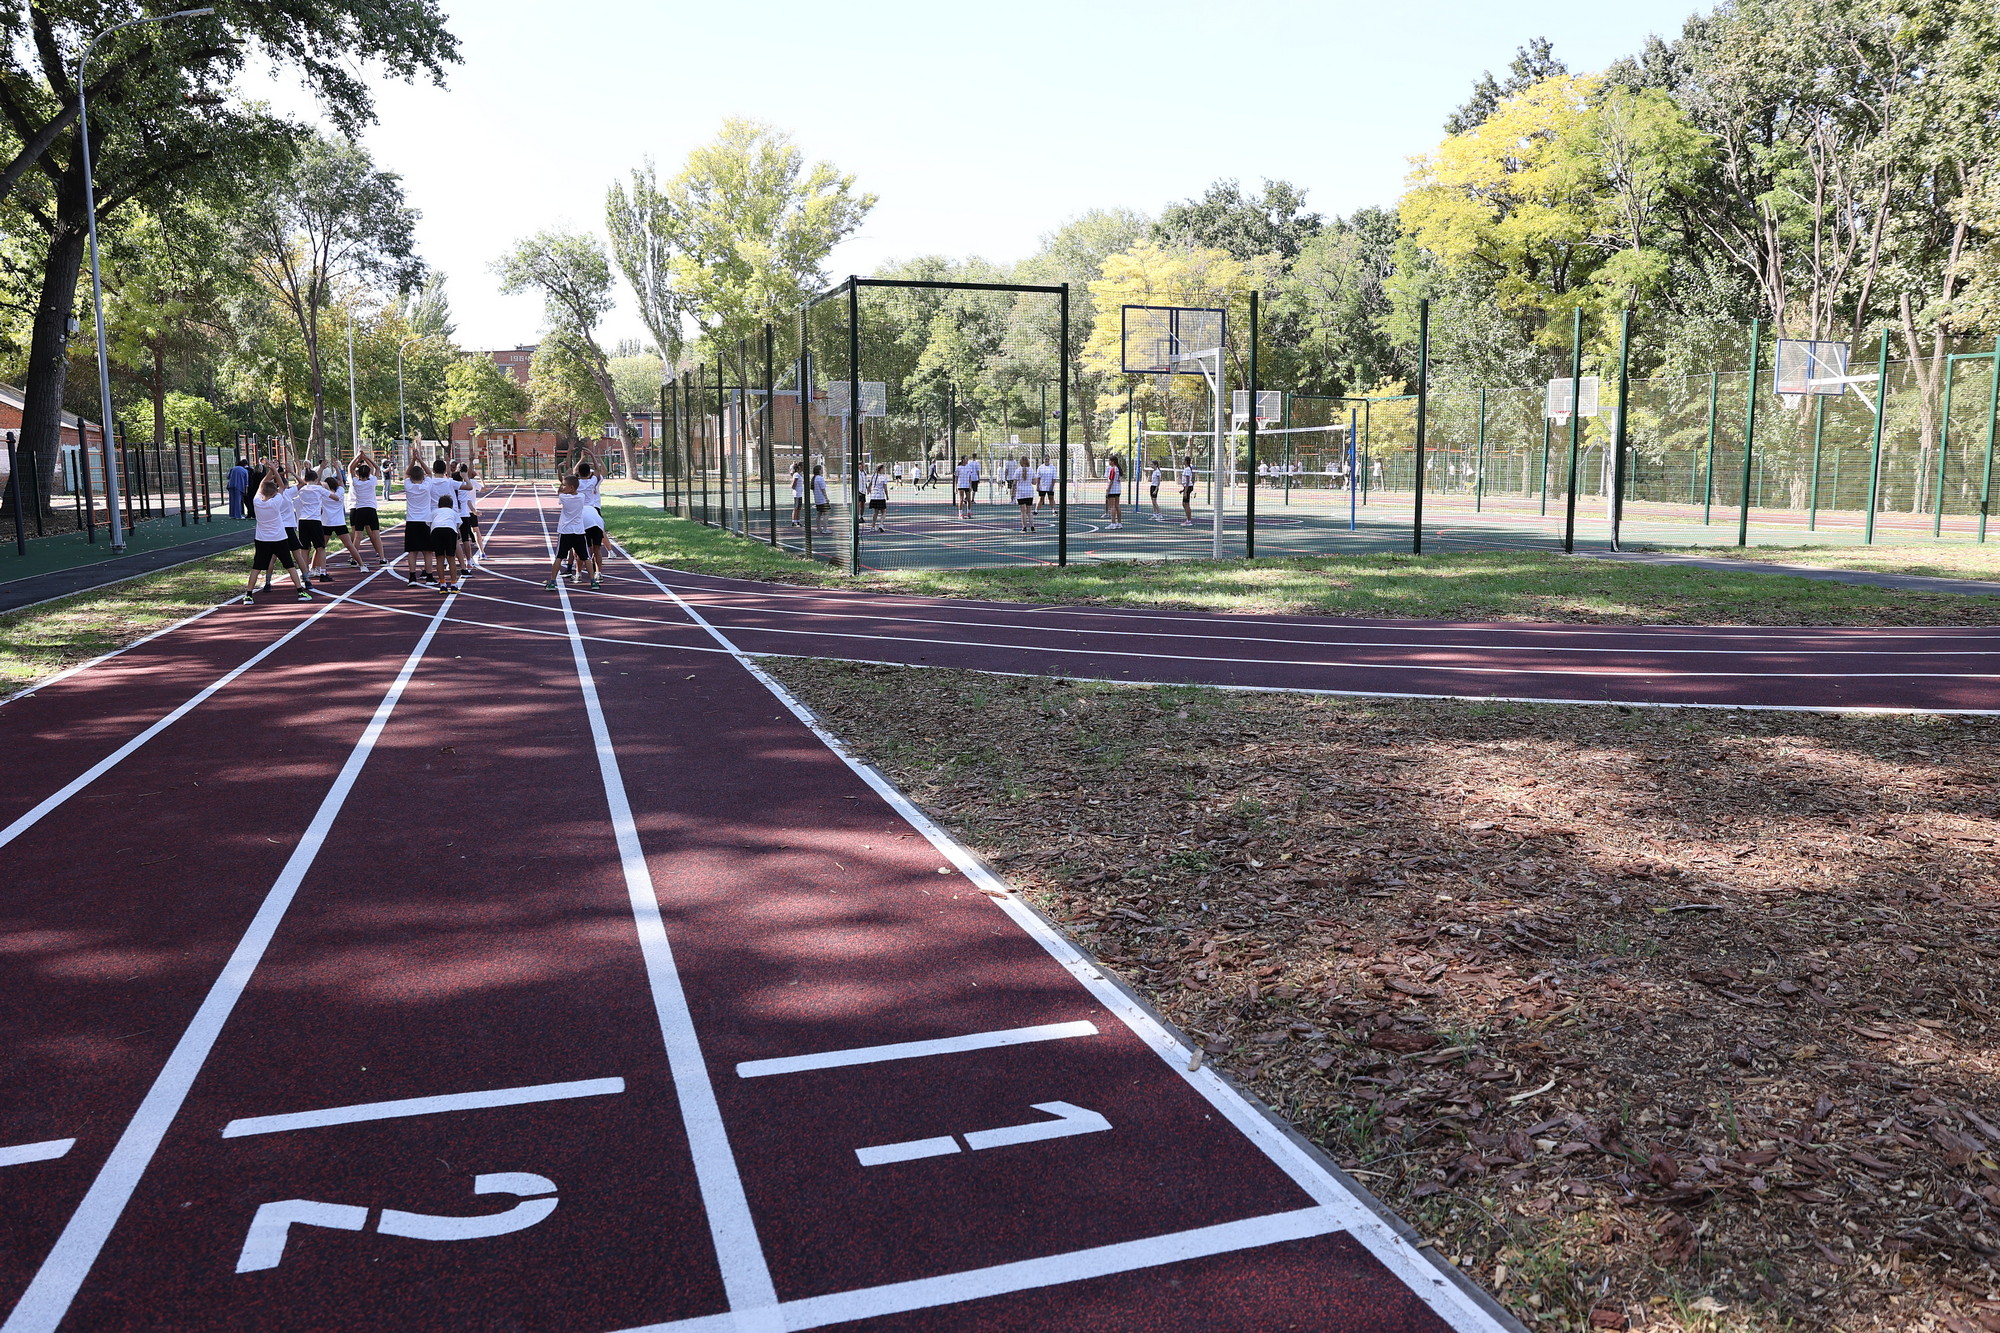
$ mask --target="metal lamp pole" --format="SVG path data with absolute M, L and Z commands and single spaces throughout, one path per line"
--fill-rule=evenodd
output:
M 128 27 L 213 14 L 213 7 L 177 11 L 169 14 L 130 20 L 97 33 L 79 58 L 76 79 L 79 104 L 79 132 L 85 171 L 87 225 L 91 257 L 91 271 L 101 414 L 100 433 L 105 442 L 106 498 L 111 520 L 111 544 L 114 555 L 125 550 L 125 526 L 121 512 L 121 496 L 114 449 L 110 442 L 112 411 L 108 372 L 107 340 L 104 326 L 92 159 L 88 126 L 85 67 L 97 44 L 111 34 Z
M 403 365 L 404 351 L 412 342 L 423 340 L 424 335 L 416 335 L 402 340 L 397 349 L 397 380 L 399 423 L 399 432 L 403 446 L 408 449 L 409 441 L 404 396 Z M 351 372 L 351 350 L 350 352 L 350 376 Z

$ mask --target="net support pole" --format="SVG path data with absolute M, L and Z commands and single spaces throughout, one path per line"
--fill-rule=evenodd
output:
M 1357 497 L 1361 482 L 1359 460 L 1357 450 L 1357 410 L 1351 407 L 1347 433 L 1347 446 L 1348 492 L 1350 500 L 1350 533 L 1358 528 Z
M 1990 379 L 1988 426 L 1986 434 L 1977 534 L 1977 540 L 1982 543 L 1986 540 L 1988 517 L 1991 506 L 1993 468 L 1996 437 L 1996 424 L 2000 424 L 2000 338 L 1996 338 L 1991 364 L 1992 372 Z
M 1868 508 L 1864 522 L 1864 544 L 1873 544 L 1880 487 L 1882 446 L 1887 398 L 1887 370 L 1890 333 L 1885 327 L 1880 338 L 1874 409 L 1875 421 L 1873 436 L 1868 493 Z
M 666 458 L 666 448 L 668 421 L 669 384 L 664 375 L 658 389 L 658 404 L 659 440 L 661 459 L 661 499 L 663 511 L 673 512 L 668 503 L 669 471 Z
M 1953 376 L 1956 358 L 1947 355 L 1944 368 L 1944 386 L 1939 430 L 1938 457 L 1934 486 L 1934 515 L 1933 538 L 1941 537 L 1941 531 L 1945 481 L 1948 453 Z
M 1582 312 L 1580 306 L 1573 311 L 1571 378 L 1569 394 L 1569 435 L 1565 522 L 1563 544 L 1564 553 L 1573 553 L 1574 546 L 1580 435 L 1581 324 Z
M 1624 501 L 1626 458 L 1628 435 L 1629 360 L 1631 334 L 1632 310 L 1621 311 L 1618 396 L 1612 446 L 1613 453 L 1610 481 L 1610 534 L 1612 551 L 1620 550 Z
M 1740 482 L 1739 519 L 1736 546 L 1746 547 L 1752 494 L 1754 447 L 1761 340 L 1761 319 L 1752 318 L 1749 367 L 1744 433 L 1744 451 Z
M 1221 560 L 1223 552 L 1223 516 L 1226 501 L 1224 439 L 1226 421 L 1225 402 L 1224 351 L 1219 342 L 1214 353 L 1211 470 L 1210 480 L 1212 559 Z
M 11 494 L 17 549 L 17 554 L 23 556 L 27 555 L 27 542 L 21 506 L 23 495 L 21 486 L 16 432 L 9 431 L 5 438 L 9 467 L 9 487 Z
M 1708 410 L 1706 459 L 1704 467 L 1703 506 L 1703 523 L 1706 527 L 1711 521 L 1714 486 L 1714 465 L 1717 442 L 1717 424 L 1719 400 L 1719 373 L 1712 372 Z
M 775 327 L 768 322 L 763 325 L 763 375 L 762 450 L 768 522 L 768 544 L 775 549 L 778 545 L 777 509 L 778 505 L 775 459 L 776 414 L 775 407 Z
M 1819 504 L 1823 441 L 1825 394 L 1814 394 L 1815 419 L 1809 497 L 1808 531 L 1816 531 L 1817 511 Z
M 1059 301 L 1059 397 L 1058 402 L 1059 424 L 1059 439 L 1057 505 L 1057 563 L 1059 567 L 1067 565 L 1068 531 L 1068 500 L 1070 465 L 1069 433 L 1070 429 L 1070 285 L 1066 282 L 1061 285 Z M 1046 415 L 1043 421 L 1043 452 L 1046 457 Z
M 1487 414 L 1487 390 L 1482 387 L 1479 392 L 1475 470 L 1475 513 L 1483 512 L 1483 492 Z
M 1260 294 L 1254 287 L 1249 294 L 1249 326 L 1247 368 L 1249 405 L 1246 468 L 1246 504 L 1245 559 L 1255 558 L 1255 542 L 1258 450 L 1259 376 L 1258 357 Z
M 848 401 L 849 474 L 846 483 L 850 513 L 848 549 L 850 577 L 858 577 L 860 561 L 860 504 L 856 496 L 861 477 L 862 439 L 862 408 L 860 392 L 860 372 L 859 289 L 857 276 L 849 275 L 847 294 L 848 328 Z
M 1548 487 L 1552 441 L 1552 427 L 1549 418 L 1543 414 L 1543 433 L 1539 485 L 1539 515 L 1546 518 L 1548 508 Z
M 1419 301 L 1419 361 L 1417 381 L 1414 457 L 1412 536 L 1412 554 L 1422 554 L 1422 533 L 1428 394 L 1428 370 L 1430 303 L 1428 297 Z

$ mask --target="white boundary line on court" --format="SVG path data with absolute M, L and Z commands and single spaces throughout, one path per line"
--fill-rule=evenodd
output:
M 1098 1035 L 1099 1029 L 1090 1021 L 1075 1021 L 968 1034 L 954 1037 L 907 1042 L 741 1062 L 735 1067 L 739 1077 L 744 1079 L 972 1051 Z
M 447 597 L 409 654 L 248 927 L 47 1256 L 43 1260 L 0 1333 L 54 1333 L 96 1261 L 264 955 L 402 695 L 444 619 Z
M 1127 992 L 1110 981 L 1084 954 L 1012 895 L 1011 889 L 868 764 L 859 761 L 794 695 L 663 583 L 659 588 L 703 628 L 860 778 L 977 886 L 994 892 L 994 902 L 1185 1081 L 1319 1205 L 1303 1213 L 1325 1213 L 1326 1231 L 1343 1230 L 1354 1236 L 1414 1293 L 1458 1330 L 1497 1333 L 1507 1327 L 1323 1169 L 1318 1161 L 1209 1067 L 1187 1070 L 1192 1052 Z M 934 1305 L 989 1294 L 981 1289 L 953 1295 L 949 1276 L 925 1281 Z M 1227 1250 L 1271 1243 L 1260 1239 L 1245 1239 Z M 1271 1224 L 1273 1217 L 1244 1219 L 1242 1225 Z M 1168 1263 L 1182 1256 L 1166 1252 L 1153 1262 Z M 787 1323 L 786 1328 L 815 1326 L 814 1322 Z M 841 1321 L 863 1316 L 858 1312 L 839 1314 Z M 1076 1279 L 1054 1277 L 1034 1285 Z M 810 1299 L 838 1303 L 843 1296 Z M 923 1308 L 918 1305 L 895 1305 L 888 1309 Z
M 656 889 L 633 818 L 620 767 L 565 585 L 558 579 L 558 593 L 642 955 L 679 1108 L 730 1311 L 729 1327 L 741 1333 L 779 1333 L 783 1328 L 773 1281 L 728 1137 L 666 931 Z M 535 506 L 545 542 L 552 554 L 544 506 Z

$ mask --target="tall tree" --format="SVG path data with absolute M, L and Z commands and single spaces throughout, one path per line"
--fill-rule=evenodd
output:
M 1223 250 L 1243 262 L 1261 255 L 1277 255 L 1284 263 L 1294 259 L 1323 225 L 1321 215 L 1304 210 L 1305 191 L 1285 181 L 1265 180 L 1261 195 L 1246 197 L 1238 180 L 1230 179 L 1212 183 L 1201 198 L 1167 206 L 1153 225 L 1151 238 L 1162 245 Z
M 1570 73 L 1568 66 L 1554 55 L 1552 41 L 1538 36 L 1518 49 L 1505 80 L 1496 80 L 1490 69 L 1475 83 L 1471 98 L 1448 117 L 1444 127 L 1448 135 L 1458 135 L 1466 133 L 1482 124 L 1504 100 L 1544 80 Z
M 614 183 L 607 194 L 606 221 L 615 260 L 635 296 L 641 318 L 668 366 L 677 366 L 681 360 L 686 312 L 684 296 L 676 286 L 673 260 L 678 233 L 670 199 L 659 186 L 654 164 L 649 160 L 631 173 L 630 188 Z
M 753 120 L 729 119 L 714 142 L 692 151 L 682 172 L 660 192 L 662 202 L 645 210 L 642 219 L 670 264 L 672 288 L 684 312 L 712 344 L 730 344 L 751 334 L 763 323 L 787 315 L 826 283 L 822 263 L 835 246 L 858 228 L 877 200 L 856 188 L 855 178 L 822 161 L 808 165 L 802 151 L 783 133 Z
M 602 245 L 592 236 L 551 229 L 517 242 L 515 248 L 493 266 L 506 294 L 538 291 L 544 299 L 544 315 L 549 331 L 543 345 L 561 364 L 560 382 L 565 384 L 577 366 L 589 377 L 609 410 L 624 450 L 629 474 L 632 432 L 609 367 L 609 358 L 596 333 L 603 317 L 614 308 L 609 262 Z M 536 364 L 544 359 L 538 350 Z
M 400 177 L 378 169 L 355 143 L 316 136 L 307 140 L 286 179 L 242 212 L 238 229 L 253 272 L 298 331 L 305 354 L 311 410 L 307 450 L 316 457 L 326 453 L 325 388 L 322 335 L 326 310 L 334 301 L 380 293 L 410 291 L 422 281 L 426 268 L 414 255 L 414 226 L 419 214 L 404 203 Z
M 301 77 L 336 127 L 350 132 L 373 118 L 366 64 L 404 80 L 423 73 L 439 81 L 458 53 L 435 0 L 384 6 L 365 0 L 331 0 L 306 7 L 219 0 L 215 17 L 133 27 L 104 42 L 87 74 L 99 223 L 113 222 L 135 200 L 170 213 L 173 200 L 197 195 L 223 201 L 247 187 L 258 190 L 298 129 L 231 100 L 230 88 L 252 54 Z M 0 123 L 9 133 L 0 168 L 0 198 L 46 238 L 29 354 L 22 442 L 51 464 L 59 432 L 77 284 L 87 226 L 76 78 L 77 60 L 97 34 L 152 12 L 138 0 L 8 0 L 0 10 Z

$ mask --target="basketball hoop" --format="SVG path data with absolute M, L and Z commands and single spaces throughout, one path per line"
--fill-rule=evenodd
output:
M 1795 411 L 1801 408 L 1805 400 L 1806 395 L 1799 393 L 1779 393 L 1781 404 L 1784 409 L 1790 411 Z
M 1558 409 L 1552 414 L 1552 419 L 1558 429 L 1566 427 L 1572 414 L 1568 409 Z

